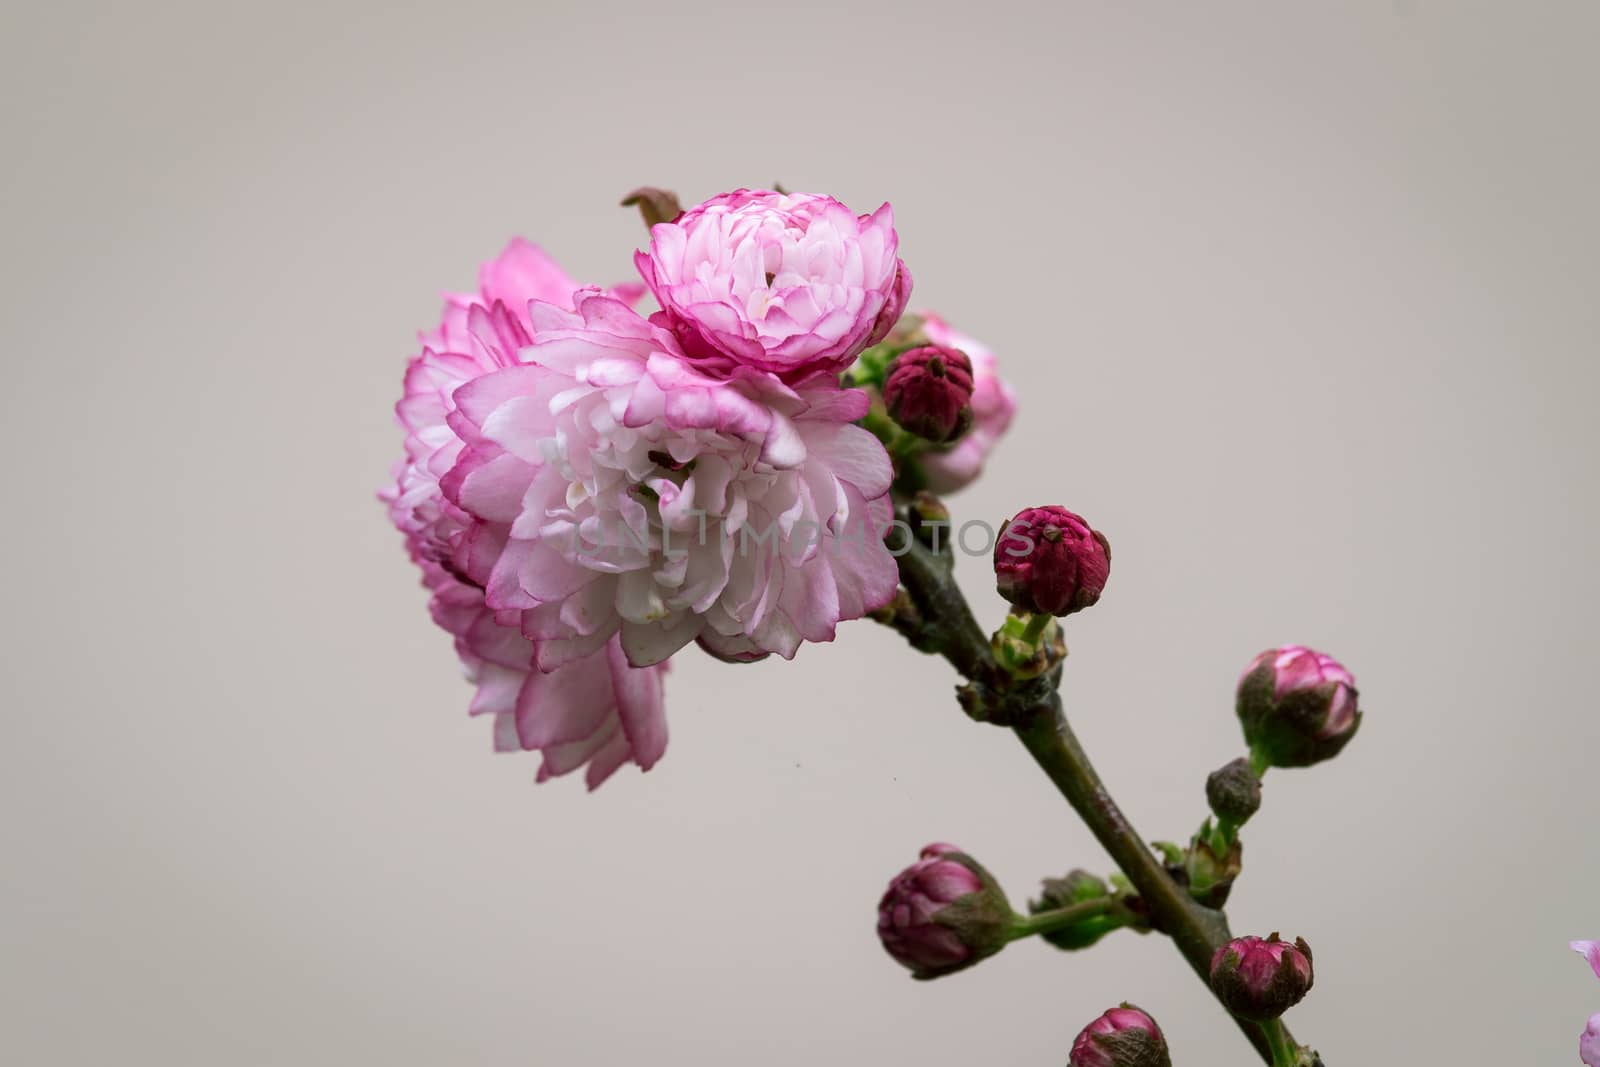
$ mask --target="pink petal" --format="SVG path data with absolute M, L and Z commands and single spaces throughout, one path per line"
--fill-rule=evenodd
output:
M 664 753 L 668 738 L 662 690 L 661 670 L 649 668 L 635 668 L 629 665 L 618 640 L 607 646 L 606 654 L 612 677 L 622 731 L 626 736 L 632 757 L 642 770 L 649 770 Z
M 813 461 L 824 463 L 836 477 L 854 484 L 863 496 L 870 500 L 887 492 L 893 477 L 892 466 L 882 443 L 870 432 L 852 423 L 838 426 L 816 423 L 802 423 L 802 431 Z
M 1569 947 L 1585 957 L 1597 977 L 1600 977 L 1600 941 L 1579 940 L 1570 942 Z

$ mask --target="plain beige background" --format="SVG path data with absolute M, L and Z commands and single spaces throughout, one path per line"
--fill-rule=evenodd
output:
M 1203 775 L 1241 748 L 1229 704 L 1235 674 L 1260 647 L 1296 640 L 1333 651 L 1358 673 L 1369 721 L 1337 763 L 1270 777 L 1233 909 L 1240 930 L 1304 935 L 1317 949 L 1318 987 L 1290 1020 L 1333 1064 L 1568 1063 L 1600 987 L 1564 942 L 1600 933 L 1594 789 L 1595 491 L 1600 157 L 1594 4 L 1411 3 L 813 5 L 597 4 L 11 6 L 3 19 L 5 594 L 0 1057 L 15 1064 L 1061 1064 L 1079 1026 L 1124 997 L 1159 1016 L 1182 1064 L 1236 1067 L 1249 1052 L 1167 943 L 1125 934 L 1074 957 L 1029 942 L 945 982 L 913 984 L 875 944 L 873 908 L 884 881 L 930 839 L 956 840 L 990 864 L 1020 903 L 1040 876 L 1107 862 L 1006 733 L 965 722 L 949 698 L 951 673 L 867 622 L 787 663 L 736 669 L 686 654 L 669 682 L 671 749 L 647 777 L 628 769 L 592 797 L 572 779 L 534 788 L 532 758 L 497 757 L 374 494 L 400 446 L 389 412 L 415 332 L 514 231 L 541 241 L 582 279 L 623 279 L 643 230 L 615 199 L 643 181 L 702 197 L 744 183 L 829 191 L 863 211 L 892 199 L 918 296 L 999 351 L 1023 409 L 987 480 L 952 502 L 960 519 L 1058 501 L 1088 514 L 1116 543 L 1116 568 L 1103 605 L 1071 621 L 1067 697 L 1078 728 L 1144 834 L 1181 838 L 1203 815 Z M 962 575 L 989 622 L 1000 618 L 980 560 Z

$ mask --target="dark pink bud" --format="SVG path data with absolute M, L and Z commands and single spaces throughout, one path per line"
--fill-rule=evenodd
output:
M 1151 1016 L 1134 1006 L 1124 1003 L 1119 1007 L 1108 1010 L 1081 1031 L 1072 1045 L 1068 1067 L 1171 1067 L 1170 1055 L 1162 1032 Z
M 1236 938 L 1217 950 L 1211 964 L 1210 983 L 1218 999 L 1237 1017 L 1258 1022 L 1277 1018 L 1304 997 L 1314 983 L 1311 950 L 1302 938 L 1292 943 L 1283 942 L 1275 931 L 1268 938 L 1246 937 Z
M 971 404 L 974 382 L 971 362 L 966 354 L 957 349 L 935 345 L 925 345 L 901 353 L 893 360 L 883 387 L 885 405 L 892 419 L 906 431 L 936 443 L 954 441 L 970 427 L 973 415 Z
M 1109 576 L 1111 555 L 1108 541 L 1079 516 L 1058 506 L 1027 508 L 1012 519 L 995 545 L 994 560 L 998 593 L 1018 608 L 1029 612 L 1063 616 L 1096 604 Z
M 923 849 L 919 860 L 892 879 L 879 905 L 878 934 L 886 951 L 920 980 L 937 977 L 968 967 L 999 951 L 1008 942 L 1014 916 L 1004 895 L 990 875 L 969 856 L 948 844 L 932 844 Z
M 1248 744 L 1271 765 L 1282 767 L 1308 766 L 1336 755 L 1356 732 L 1361 719 L 1353 676 L 1332 657 L 1302 646 L 1291 645 L 1265 651 L 1256 657 L 1241 677 L 1238 690 L 1237 710 Z

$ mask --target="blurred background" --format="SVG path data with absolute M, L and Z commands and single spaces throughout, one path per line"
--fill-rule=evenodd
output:
M 1368 716 L 1360 737 L 1333 764 L 1270 775 L 1230 911 L 1240 932 L 1302 935 L 1316 948 L 1317 988 L 1288 1020 L 1331 1063 L 1568 1063 L 1600 986 L 1565 941 L 1600 935 L 1591 768 L 1600 733 L 1593 700 L 1600 211 L 1594 4 L 1434 2 L 713 5 L 664 4 L 14 4 L 0 18 L 7 509 L 0 783 L 0 1045 L 12 1063 L 242 1064 L 1061 1064 L 1079 1027 L 1124 998 L 1158 1016 L 1181 1064 L 1240 1065 L 1250 1052 L 1168 943 L 1125 933 L 1071 957 L 1032 941 L 946 981 L 912 983 L 872 934 L 882 885 L 930 839 L 955 840 L 990 866 L 1020 906 L 1042 876 L 1109 863 L 1010 735 L 965 721 L 951 699 L 952 672 L 866 622 L 785 662 L 735 669 L 686 652 L 668 682 L 672 746 L 648 776 L 628 767 L 592 796 L 573 778 L 535 788 L 536 758 L 498 755 L 375 494 L 401 448 L 391 409 L 415 334 L 514 232 L 541 242 L 580 279 L 624 280 L 644 229 L 616 200 L 642 182 L 675 187 L 688 202 L 747 183 L 832 193 L 863 212 L 892 200 L 917 298 L 996 350 L 1023 406 L 985 481 L 950 501 L 959 521 L 1057 501 L 1086 515 L 1116 543 L 1116 570 L 1100 607 L 1070 620 L 1066 696 L 1074 724 L 1142 834 L 1182 840 L 1204 816 L 1204 775 L 1243 749 L 1230 706 L 1235 676 L 1260 648 L 1297 641 L 1333 652 L 1356 672 Z M 1002 617 L 982 559 L 961 571 L 986 624 Z

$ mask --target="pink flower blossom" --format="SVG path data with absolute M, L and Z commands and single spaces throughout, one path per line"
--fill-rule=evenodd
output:
M 479 294 L 449 296 L 438 327 L 423 337 L 423 351 L 407 366 L 404 393 L 396 412 L 406 432 L 405 455 L 394 486 L 381 494 L 432 594 L 430 609 L 437 623 L 453 635 L 468 678 L 477 688 L 470 711 L 494 716 L 497 749 L 537 749 L 543 752 L 540 781 L 588 765 L 587 780 L 592 789 L 629 759 L 647 770 L 663 753 L 667 739 L 661 694 L 662 667 L 629 668 L 616 641 L 549 674 L 532 670 L 536 647 L 513 625 L 504 625 L 487 609 L 481 589 L 463 580 L 463 560 L 475 520 L 444 497 L 438 480 L 458 459 L 463 445 L 447 423 L 458 387 L 488 372 L 516 364 L 516 352 L 529 338 L 528 302 L 537 299 L 569 304 L 576 285 L 540 249 L 519 239 L 482 268 Z
M 911 290 L 911 276 L 897 256 L 898 241 L 889 204 L 860 217 L 829 196 L 739 190 L 713 198 L 685 212 L 678 220 L 653 225 L 649 251 L 636 253 L 635 264 L 663 309 L 657 319 L 675 333 L 686 355 L 714 373 L 725 374 L 740 366 L 773 372 L 793 383 L 815 373 L 839 374 L 865 348 L 882 338 L 899 318 Z
M 579 287 L 543 250 L 521 238 L 513 238 L 499 256 L 481 265 L 479 292 L 448 294 L 438 327 L 421 335 L 422 352 L 409 363 L 396 413 L 406 433 L 406 458 L 397 473 L 397 486 L 386 496 L 401 531 L 419 535 L 419 551 L 430 558 L 446 558 L 454 551 L 471 519 L 441 497 L 437 481 L 456 461 L 462 444 L 447 422 L 455 389 L 469 380 L 517 362 L 516 352 L 529 341 L 531 330 L 528 307 L 534 299 L 571 308 L 573 295 Z M 636 301 L 642 294 L 642 287 L 630 284 L 611 291 L 621 300 Z
M 851 423 L 867 410 L 867 396 L 820 377 L 791 387 L 774 375 L 736 366 L 728 377 L 710 376 L 685 359 L 672 335 L 613 298 L 591 289 L 578 293 L 575 313 L 545 302 L 532 304 L 532 341 L 510 364 L 456 388 L 448 424 L 467 445 L 441 483 L 448 500 L 475 520 L 452 557 L 467 579 L 485 588 L 488 608 L 535 642 L 535 663 L 545 672 L 590 656 L 617 636 L 629 662 L 639 667 L 660 663 L 691 639 L 730 660 L 794 654 L 802 641 L 831 641 L 838 621 L 860 617 L 893 597 L 898 572 L 880 537 L 889 519 L 890 462 L 877 438 Z
M 981 474 L 985 462 L 1010 425 L 1016 409 L 1016 399 L 1013 389 L 999 377 L 997 358 L 991 350 L 976 340 L 951 328 L 942 318 L 930 312 L 921 312 L 923 333 L 936 344 L 963 351 L 970 360 L 973 380 L 971 428 L 947 450 L 925 452 L 916 458 L 928 488 L 937 493 L 954 492 L 969 484 Z
M 440 565 L 419 558 L 426 586 L 435 593 L 429 607 L 436 622 L 453 635 L 468 680 L 477 687 L 469 713 L 493 716 L 496 751 L 539 750 L 543 756 L 537 779 L 542 782 L 587 766 L 585 777 L 590 790 L 599 786 L 622 764 L 630 761 L 647 771 L 664 755 L 667 739 L 662 680 L 668 665 L 637 669 L 628 665 L 616 637 L 589 655 L 547 673 L 533 668 L 536 647 L 514 627 L 501 625 L 485 605 L 482 591 L 451 576 Z

